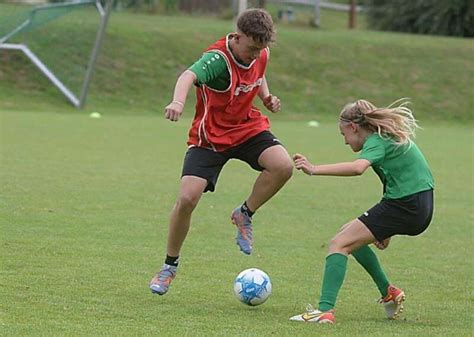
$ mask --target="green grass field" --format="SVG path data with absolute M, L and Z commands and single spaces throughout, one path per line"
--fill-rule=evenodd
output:
M 430 163 L 435 179 L 435 215 L 431 226 L 421 237 L 395 237 L 387 251 L 377 252 L 391 281 L 407 292 L 405 311 L 399 321 L 387 322 L 382 308 L 376 302 L 379 293 L 367 274 L 352 258 L 337 306 L 337 325 L 320 326 L 291 323 L 287 319 L 318 299 L 328 241 L 343 223 L 356 217 L 380 199 L 382 187 L 372 171 L 359 178 L 308 177 L 297 171 L 281 192 L 255 214 L 255 251 L 250 257 L 241 254 L 234 242 L 235 230 L 229 219 L 231 211 L 247 197 L 257 174 L 239 161 L 230 162 L 222 172 L 215 193 L 206 193 L 194 213 L 192 226 L 183 250 L 180 271 L 169 293 L 165 297 L 152 296 L 147 284 L 164 260 L 169 213 L 176 198 L 194 99 L 190 96 L 183 120 L 173 124 L 162 118 L 162 109 L 169 102 L 176 77 L 199 56 L 204 47 L 234 28 L 232 22 L 213 17 L 155 16 L 122 12 L 113 14 L 85 110 L 77 111 L 20 55 L 0 52 L 0 314 L 0 336 L 418 336 L 473 336 L 472 256 L 474 135 L 473 128 L 474 47 L 472 40 L 365 31 L 362 17 L 359 30 L 345 31 L 346 16 L 324 11 L 320 31 L 300 23 L 278 25 L 278 40 L 272 50 L 267 79 L 273 92 L 282 98 L 283 110 L 272 117 L 272 129 L 292 154 L 299 151 L 318 163 L 352 160 L 356 157 L 344 143 L 336 124 L 337 114 L 346 102 L 363 97 L 381 106 L 403 96 L 412 97 L 414 112 L 423 128 L 418 133 L 417 142 Z M 241 270 L 251 267 L 261 268 L 271 276 L 274 292 L 264 305 L 250 308 L 238 302 L 233 295 L 233 280 Z M 307 127 L 308 120 L 319 120 L 320 128 Z M 101 119 L 88 118 L 91 111 L 101 112 Z
M 317 334 L 371 336 L 391 335 L 412 336 L 468 336 L 472 334 L 472 254 L 473 156 L 466 151 L 474 140 L 471 127 L 448 124 L 428 124 L 419 132 L 418 143 L 431 164 L 436 181 L 436 213 L 430 229 L 418 238 L 396 237 L 388 250 L 379 254 L 391 280 L 407 291 L 406 309 L 400 321 L 387 322 L 381 307 L 375 302 L 379 294 L 367 275 L 352 259 L 337 307 L 338 325 L 329 327 L 300 324 L 288 321 L 289 316 L 303 310 L 306 304 L 317 300 L 328 241 L 343 222 L 356 217 L 380 198 L 381 188 L 375 175 L 371 173 L 359 178 L 310 178 L 297 172 L 285 188 L 255 216 L 255 250 L 253 256 L 243 256 L 234 243 L 235 228 L 229 222 L 230 211 L 247 197 L 256 174 L 239 161 L 232 162 L 223 170 L 216 193 L 205 195 L 195 212 L 192 227 L 183 251 L 180 272 L 169 294 L 163 297 L 152 296 L 147 287 L 148 281 L 162 262 L 165 251 L 168 216 L 176 194 L 189 119 L 175 124 L 153 116 L 107 116 L 98 120 L 77 114 L 2 111 L 2 149 L 1 286 L 1 329 L 4 336 L 51 335 L 262 336 L 308 336 Z M 274 122 L 273 129 L 291 153 L 300 152 L 319 162 L 350 160 L 355 156 L 344 145 L 334 122 L 323 122 L 320 128 L 309 128 L 304 121 Z M 239 303 L 232 294 L 233 280 L 240 270 L 256 266 L 268 272 L 275 286 L 272 296 L 263 306 L 251 308 Z

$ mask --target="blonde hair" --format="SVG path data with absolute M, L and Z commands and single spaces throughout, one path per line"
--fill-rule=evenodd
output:
M 383 138 L 389 138 L 399 145 L 410 143 L 412 138 L 415 138 L 415 130 L 419 127 L 415 118 L 411 110 L 406 106 L 411 102 L 406 98 L 401 98 L 386 107 L 378 108 L 368 101 L 361 99 L 353 103 L 347 104 L 342 110 L 340 114 L 340 122 L 352 122 L 379 134 Z

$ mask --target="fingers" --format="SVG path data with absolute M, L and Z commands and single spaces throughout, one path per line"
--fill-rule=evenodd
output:
M 281 103 L 279 98 L 275 96 L 272 96 L 272 101 L 271 99 L 272 107 L 271 111 L 275 113 L 276 112 L 280 111 L 281 107 Z
M 263 102 L 266 108 L 272 112 L 275 113 L 281 110 L 281 103 L 279 98 L 277 96 L 269 95 L 263 99 Z
M 165 118 L 170 120 L 171 121 L 178 121 L 182 114 L 183 108 L 183 106 L 177 103 L 173 102 L 166 106 L 165 109 Z
M 301 170 L 308 175 L 313 175 L 314 168 L 312 164 L 309 162 L 305 156 L 297 153 L 293 157 L 294 165 L 297 170 Z
M 383 250 L 387 248 L 390 242 L 390 238 L 388 238 L 381 241 L 375 241 L 374 244 L 378 249 Z
M 295 167 L 297 170 L 301 170 L 303 172 L 308 175 L 312 175 L 311 165 L 307 163 L 295 163 Z
M 381 250 L 384 250 L 386 248 L 383 244 L 383 243 L 379 241 L 375 241 L 374 244 L 376 247 L 377 248 Z
M 305 158 L 304 156 L 298 153 L 296 153 L 293 157 L 294 162 L 295 160 Z
M 300 169 L 308 165 L 309 163 L 306 157 L 298 153 L 293 156 L 293 160 L 296 168 L 299 169 Z

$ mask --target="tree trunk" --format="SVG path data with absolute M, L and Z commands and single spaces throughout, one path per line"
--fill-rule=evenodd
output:
M 356 0 L 349 0 L 350 7 L 349 14 L 349 21 L 348 25 L 349 29 L 354 29 L 356 25 Z

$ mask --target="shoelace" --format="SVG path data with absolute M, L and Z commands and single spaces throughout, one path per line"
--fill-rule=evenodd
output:
M 252 236 L 250 232 L 251 232 L 251 228 L 250 225 L 246 224 L 242 224 L 244 225 L 239 225 L 237 226 L 240 232 L 243 236 L 251 238 Z
M 252 239 L 251 226 L 251 217 L 249 222 L 245 221 L 246 220 L 245 217 L 247 217 L 243 214 L 239 214 L 242 218 L 242 224 L 238 224 L 238 222 L 236 222 L 239 231 L 243 238 L 251 240 Z
M 167 268 L 158 273 L 158 280 L 159 282 L 168 283 L 167 281 L 171 278 L 175 277 L 174 276 L 174 274 L 171 270 L 171 268 Z
M 242 220 L 242 224 L 238 226 L 240 227 L 249 228 L 247 227 L 251 226 L 252 219 L 245 215 L 246 214 L 241 213 L 240 216 Z

